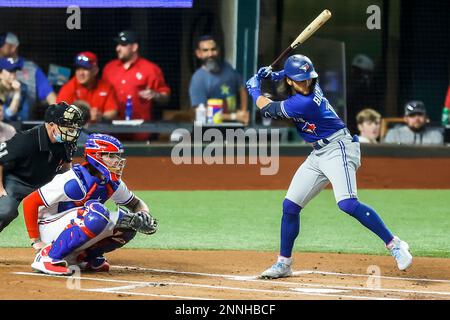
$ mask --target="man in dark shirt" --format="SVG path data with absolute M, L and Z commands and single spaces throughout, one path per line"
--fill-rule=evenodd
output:
M 57 173 L 63 172 L 69 169 L 73 154 L 76 148 L 76 144 L 83 122 L 83 114 L 77 107 L 62 102 L 49 106 L 45 114 L 45 123 L 29 130 L 17 133 L 13 138 L 0 144 L 0 232 L 12 221 L 18 216 L 18 207 L 21 201 L 30 193 L 52 180 Z

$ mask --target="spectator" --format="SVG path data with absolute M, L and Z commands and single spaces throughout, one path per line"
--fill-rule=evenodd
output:
M 381 121 L 381 115 L 376 111 L 370 108 L 366 108 L 359 112 L 356 117 L 357 126 L 360 133 L 359 138 L 360 143 L 370 143 L 374 144 L 378 143 L 378 139 L 380 135 Z
M 118 107 L 113 87 L 109 83 L 102 79 L 97 78 L 99 71 L 97 56 L 91 52 L 80 52 L 75 59 L 75 76 L 66 83 L 61 89 L 57 98 L 57 102 L 65 101 L 70 104 L 74 104 L 78 106 L 79 103 L 84 103 L 89 109 L 91 122 L 98 122 L 103 119 L 111 120 L 115 118 L 117 114 Z
M 190 82 L 189 93 L 192 107 L 195 107 L 203 103 L 206 107 L 207 100 L 211 98 L 222 99 L 224 103 L 223 115 L 222 119 L 226 121 L 238 121 L 247 124 L 249 120 L 249 113 L 247 109 L 247 92 L 243 84 L 241 76 L 225 61 L 222 60 L 221 53 L 217 43 L 212 36 L 203 36 L 198 39 L 195 53 L 197 58 L 201 61 L 201 67 L 196 70 L 192 77 Z M 239 99 L 239 109 L 237 109 L 237 103 Z
M 375 67 L 372 59 L 366 55 L 362 54 L 358 54 L 353 58 L 349 75 L 347 102 L 347 126 L 351 132 L 356 132 L 357 126 L 356 122 L 355 122 L 357 114 L 368 105 L 378 108 L 376 97 L 377 94 L 375 89 L 374 78 L 374 71 Z
M 27 99 L 27 89 L 26 85 L 17 80 L 16 71 L 22 68 L 23 60 L 15 60 L 12 58 L 0 58 L 0 104 L 3 109 L 5 122 L 29 120 L 29 105 Z
M 2 143 L 12 138 L 16 133 L 16 131 L 14 127 L 9 124 L 3 122 L 4 116 L 3 111 L 3 107 L 4 106 L 0 105 L 0 143 Z
M 44 72 L 42 70 L 36 63 L 32 61 L 19 56 L 19 52 L 18 48 L 20 43 L 18 37 L 12 32 L 5 33 L 5 39 L 3 44 L 0 43 L 0 56 L 13 58 L 14 60 L 23 59 L 23 68 L 17 72 L 17 79 L 27 85 L 27 90 L 28 102 L 31 108 L 35 108 L 37 103 L 42 104 L 42 103 L 53 104 L 56 102 L 56 95 Z
M 406 125 L 404 125 L 388 130 L 384 142 L 389 143 L 405 144 L 428 145 L 443 145 L 443 134 L 441 128 L 428 127 L 427 124 L 429 121 L 426 114 L 426 109 L 424 103 L 421 101 L 410 101 L 405 105 L 404 118 Z
M 139 40 L 134 32 L 130 31 L 124 31 L 119 33 L 118 37 L 114 39 L 117 44 L 116 49 L 118 59 L 109 62 L 105 67 L 103 71 L 103 78 L 111 84 L 115 90 L 119 105 L 119 119 L 125 119 L 125 107 L 128 95 L 132 97 L 132 103 L 133 107 L 132 116 L 133 119 L 143 119 L 146 121 L 152 120 L 152 109 L 153 103 L 163 104 L 167 104 L 170 98 L 170 89 L 166 83 L 161 69 L 155 64 L 141 57 L 139 53 Z M 133 134 L 134 140 L 148 140 L 149 134 Z

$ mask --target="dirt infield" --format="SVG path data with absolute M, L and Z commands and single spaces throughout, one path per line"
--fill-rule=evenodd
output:
M 302 253 L 295 253 L 294 277 L 272 281 L 256 279 L 256 276 L 273 262 L 274 254 L 269 252 L 223 251 L 179 251 L 122 249 L 107 256 L 113 267 L 109 273 L 83 273 L 72 278 L 49 276 L 31 272 L 30 265 L 33 255 L 33 249 L 9 249 L 0 249 L 0 278 L 2 282 L 0 293 L 1 299 L 190 299 L 194 300 L 211 299 L 367 299 L 450 299 L 450 259 L 426 258 L 416 258 L 412 267 L 406 272 L 397 271 L 392 257 L 342 254 Z
M 169 157 L 128 157 L 124 175 L 124 179 L 131 188 L 137 190 L 258 190 L 263 189 L 268 190 L 287 189 L 294 173 L 305 159 L 301 157 L 280 157 L 279 172 L 272 176 L 260 176 L 261 165 L 174 165 Z M 362 166 L 358 171 L 358 187 L 374 189 L 450 189 L 450 159 L 443 158 L 423 159 L 408 159 L 367 157 L 362 159 Z

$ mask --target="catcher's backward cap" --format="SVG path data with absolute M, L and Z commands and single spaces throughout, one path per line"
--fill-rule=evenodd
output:
M 70 105 L 65 102 L 61 102 L 57 104 L 50 105 L 47 109 L 44 116 L 44 122 L 48 123 L 52 122 L 59 125 L 65 125 L 69 124 L 73 125 L 80 126 L 80 127 L 84 125 L 84 118 L 82 113 L 80 109 L 73 105 Z M 69 109 L 73 110 L 74 116 L 70 119 L 64 119 L 64 113 Z
M 414 100 L 415 101 L 410 101 L 405 104 L 404 111 L 404 115 L 407 116 L 411 115 L 412 114 L 426 114 L 426 109 L 424 104 L 422 101 Z
M 318 76 L 310 59 L 303 55 L 297 54 L 289 57 L 286 61 L 284 65 L 284 72 L 287 77 L 295 81 L 302 81 L 318 77 Z

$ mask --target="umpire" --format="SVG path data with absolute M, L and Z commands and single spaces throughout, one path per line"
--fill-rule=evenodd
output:
M 56 174 L 61 173 L 69 169 L 73 154 L 76 149 L 76 143 L 84 122 L 83 113 L 75 106 L 62 102 L 48 106 L 45 115 L 45 123 L 23 132 L 19 132 L 8 141 L 0 144 L 0 233 L 12 221 L 18 216 L 18 208 L 21 201 L 29 194 L 52 180 Z

